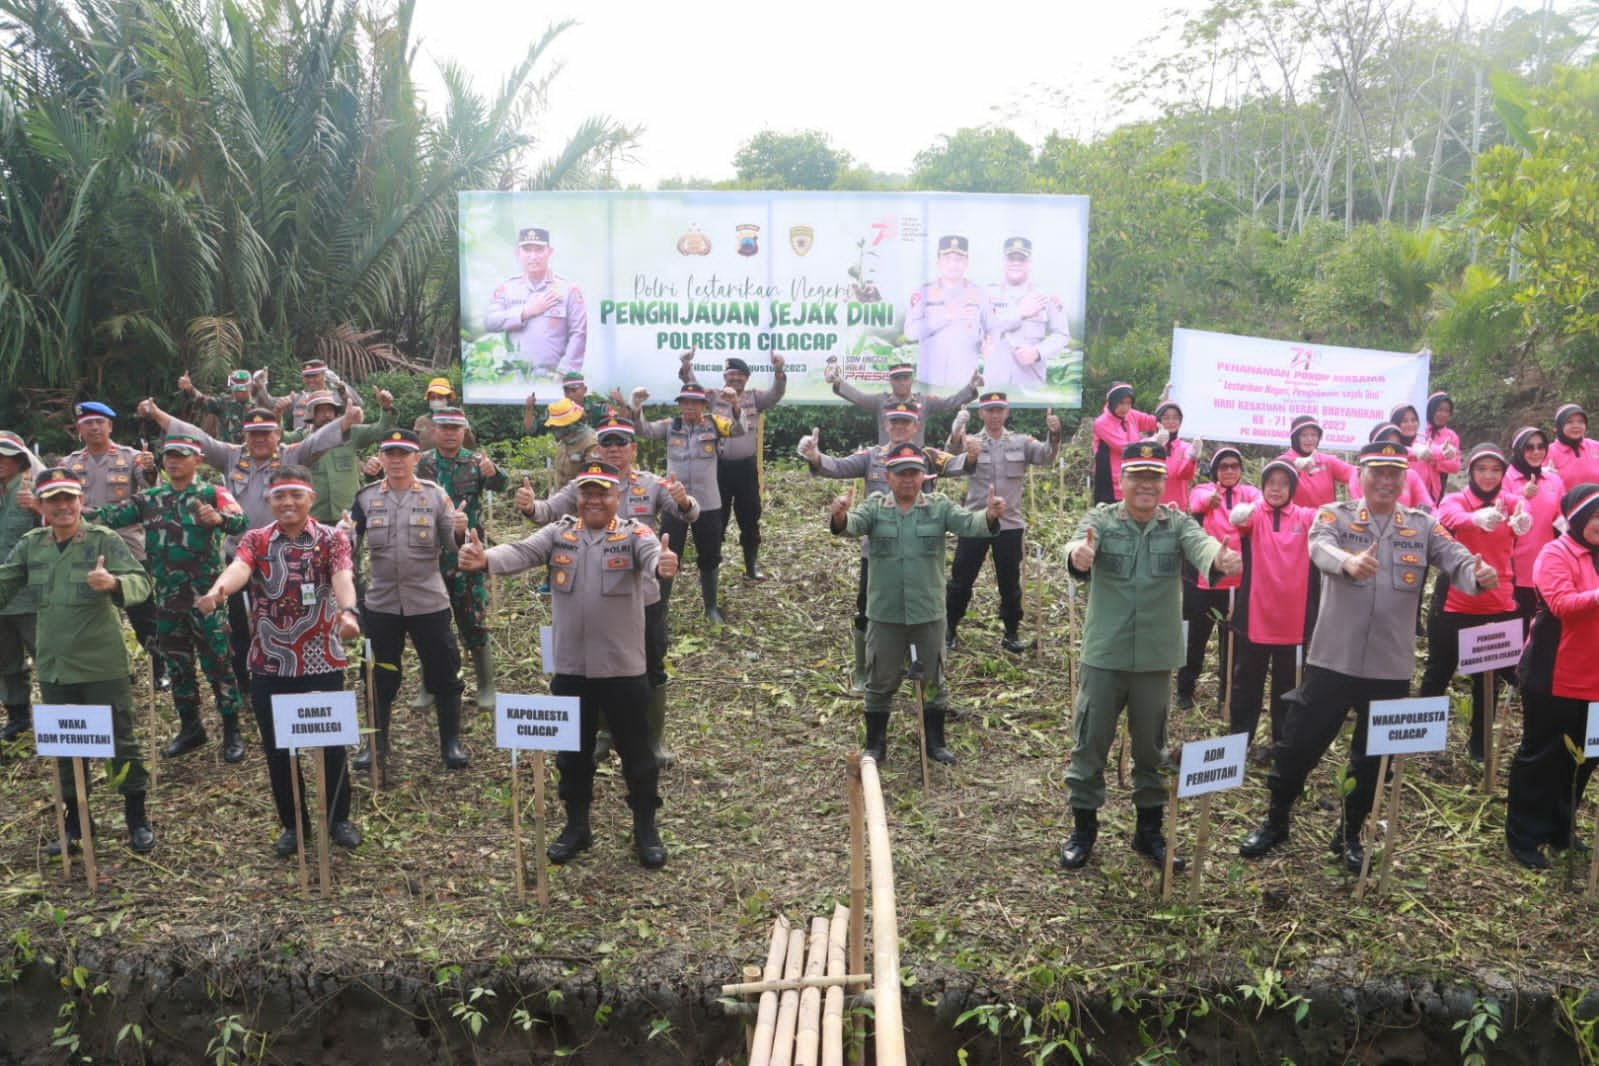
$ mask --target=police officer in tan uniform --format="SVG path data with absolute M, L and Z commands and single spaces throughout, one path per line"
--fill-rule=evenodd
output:
M 991 387 L 1011 385 L 1026 388 L 1044 387 L 1049 359 L 1066 348 L 1070 341 L 1070 328 L 1060 299 L 1037 288 L 1029 279 L 1032 254 L 1032 241 L 1020 236 L 1006 239 L 1004 243 L 1004 281 L 988 286 L 994 320 L 991 349 L 985 362 L 986 379 Z
M 421 664 L 423 686 L 434 695 L 442 756 L 448 769 L 464 769 L 470 760 L 459 744 L 462 683 L 458 676 L 461 660 L 451 616 L 449 594 L 440 572 L 440 553 L 463 543 L 467 522 L 466 513 L 455 509 L 447 493 L 435 483 L 414 476 L 420 449 L 415 432 L 396 428 L 379 445 L 385 478 L 361 489 L 351 510 L 351 518 L 369 553 L 369 582 L 364 605 L 364 620 L 375 663 L 376 742 L 363 745 L 353 765 L 359 770 L 368 768 L 375 748 L 381 769 L 387 770 L 390 712 L 402 680 L 402 661 L 405 639 L 409 634 Z
M 1365 856 L 1359 834 L 1375 797 L 1379 759 L 1365 753 L 1371 701 L 1407 698 L 1415 668 L 1415 620 L 1428 566 L 1435 567 L 1469 595 L 1496 587 L 1498 573 L 1458 542 L 1425 511 L 1396 504 L 1409 467 L 1406 446 L 1390 441 L 1376 441 L 1361 448 L 1360 482 L 1365 498 L 1324 505 L 1307 536 L 1311 562 L 1321 574 L 1321 600 L 1301 686 L 1291 693 L 1282 735 L 1273 748 L 1274 764 L 1268 780 L 1270 807 L 1266 819 L 1244 840 L 1239 853 L 1248 859 L 1262 857 L 1289 839 L 1289 811 L 1353 708 L 1358 717 L 1349 755 L 1356 788 L 1343 800 L 1343 816 L 1330 845 L 1351 872 L 1359 872 Z
M 552 571 L 555 671 L 549 688 L 553 695 L 579 697 L 581 750 L 559 752 L 560 790 L 568 822 L 546 852 L 551 862 L 563 864 L 592 845 L 589 817 L 594 769 L 593 751 L 601 714 L 609 724 L 621 761 L 633 818 L 633 841 L 640 863 L 649 869 L 662 866 L 668 857 L 655 824 L 659 770 L 647 739 L 644 612 L 649 586 L 675 576 L 678 561 L 665 536 L 658 541 L 647 525 L 618 515 L 620 471 L 609 463 L 594 462 L 577 475 L 578 517 L 567 516 L 520 541 L 484 550 L 475 533 L 458 558 L 462 569 L 512 574 L 547 563 Z
M 965 277 L 969 256 L 969 244 L 965 236 L 947 235 L 938 239 L 938 280 L 925 283 L 911 296 L 910 310 L 905 328 L 906 337 L 919 342 L 918 379 L 933 387 L 958 387 L 968 382 L 980 370 L 986 339 L 996 326 L 989 294 Z
M 582 370 L 587 337 L 587 313 L 582 293 L 576 285 L 550 270 L 549 263 L 554 251 L 547 228 L 529 227 L 519 230 L 517 255 L 524 273 L 509 278 L 494 290 L 484 324 L 489 331 L 504 332 L 511 347 L 524 359 L 529 375 L 555 375 Z

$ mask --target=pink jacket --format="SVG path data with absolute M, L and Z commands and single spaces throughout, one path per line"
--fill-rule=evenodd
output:
M 1205 531 L 1226 547 L 1238 550 L 1241 540 L 1240 531 L 1232 525 L 1229 516 L 1231 507 L 1241 503 L 1262 501 L 1260 490 L 1241 482 L 1233 488 L 1229 505 L 1224 489 L 1213 482 L 1194 487 L 1190 496 L 1188 509 L 1201 523 Z M 1238 587 L 1241 582 L 1241 575 L 1224 576 L 1213 585 L 1209 583 L 1208 574 L 1200 573 L 1198 585 L 1202 589 L 1225 589 Z M 1216 499 L 1216 506 L 1212 507 L 1212 499 Z
M 1119 501 L 1122 497 L 1120 474 L 1123 447 L 1159 430 L 1159 423 L 1151 414 L 1133 409 L 1122 419 L 1117 419 L 1107 406 L 1093 423 L 1093 435 L 1096 452 L 1102 444 L 1107 448 L 1114 496 Z
M 1253 644 L 1292 645 L 1303 643 L 1311 568 L 1307 537 L 1317 513 L 1316 509 L 1291 503 L 1277 510 L 1261 502 L 1241 532 L 1244 565 L 1241 595 L 1243 633 Z
M 1506 472 L 1500 494 L 1515 500 L 1518 508 L 1523 507 L 1532 516 L 1533 524 L 1527 534 L 1516 539 L 1512 560 L 1515 586 L 1525 588 L 1534 588 L 1534 563 L 1542 549 L 1558 535 L 1554 528 L 1554 521 L 1560 514 L 1560 502 L 1566 488 L 1558 473 L 1544 473 L 1537 481 L 1537 494 L 1530 499 L 1525 498 L 1523 491 L 1530 479 L 1512 466 Z
M 1548 450 L 1548 462 L 1560 476 L 1562 482 L 1568 489 L 1584 483 L 1599 483 L 1599 442 L 1585 437 L 1579 447 L 1579 453 L 1574 454 L 1568 444 L 1558 437 L 1551 440 Z
M 1348 484 L 1359 475 L 1355 466 L 1335 456 L 1317 451 L 1311 455 L 1317 464 L 1309 471 L 1298 471 L 1298 483 L 1292 502 L 1296 505 L 1315 508 L 1336 501 L 1336 485 Z M 1288 449 L 1275 458 L 1293 464 L 1301 457 L 1298 452 Z
M 1561 536 L 1550 542 L 1540 553 L 1534 567 L 1534 580 L 1541 597 L 1561 624 L 1560 635 L 1550 690 L 1554 696 L 1585 701 L 1599 700 L 1599 655 L 1594 654 L 1599 645 L 1599 574 L 1592 554 L 1568 536 Z
M 1495 589 L 1468 595 L 1459 586 L 1451 585 L 1444 607 L 1445 612 L 1470 615 L 1490 615 L 1514 611 L 1512 560 L 1515 539 L 1508 520 L 1515 503 L 1501 491 L 1492 505 L 1486 503 L 1470 487 L 1447 495 L 1439 503 L 1435 516 L 1438 522 L 1463 545 L 1496 570 L 1501 580 Z M 1493 506 L 1505 519 L 1493 531 L 1485 531 L 1475 524 L 1472 517 L 1476 510 Z
M 1441 497 L 1444 483 L 1448 475 L 1459 471 L 1462 465 L 1460 441 L 1457 432 L 1447 427 L 1436 429 L 1426 426 L 1418 436 L 1416 445 L 1425 443 L 1432 453 L 1424 461 L 1411 456 L 1410 465 L 1421 475 L 1429 493 L 1429 499 L 1436 502 Z M 1453 455 L 1446 459 L 1439 453 L 1445 444 L 1454 449 Z
M 1166 462 L 1167 475 L 1164 492 L 1161 501 L 1183 510 L 1187 509 L 1190 490 L 1197 470 L 1197 463 L 1187 442 L 1174 438 L 1168 445 L 1168 456 Z

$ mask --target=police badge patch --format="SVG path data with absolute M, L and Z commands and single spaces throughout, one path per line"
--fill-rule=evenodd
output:
M 814 228 L 807 225 L 796 225 L 789 228 L 789 245 L 795 254 L 802 257 L 808 254 L 814 244 Z
M 736 227 L 737 250 L 738 254 L 745 257 L 755 256 L 759 252 L 758 241 L 759 226 L 754 224 L 741 224 Z

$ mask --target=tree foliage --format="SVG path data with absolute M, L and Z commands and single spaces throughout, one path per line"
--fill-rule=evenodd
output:
M 832 147 L 828 135 L 816 129 L 787 133 L 763 130 L 752 137 L 739 148 L 733 159 L 740 187 L 763 189 L 830 190 L 851 165 L 850 154 Z

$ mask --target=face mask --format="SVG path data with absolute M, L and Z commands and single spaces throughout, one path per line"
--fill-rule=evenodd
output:
M 450 406 L 448 399 L 434 398 L 429 398 L 428 403 L 430 410 L 438 411 Z

